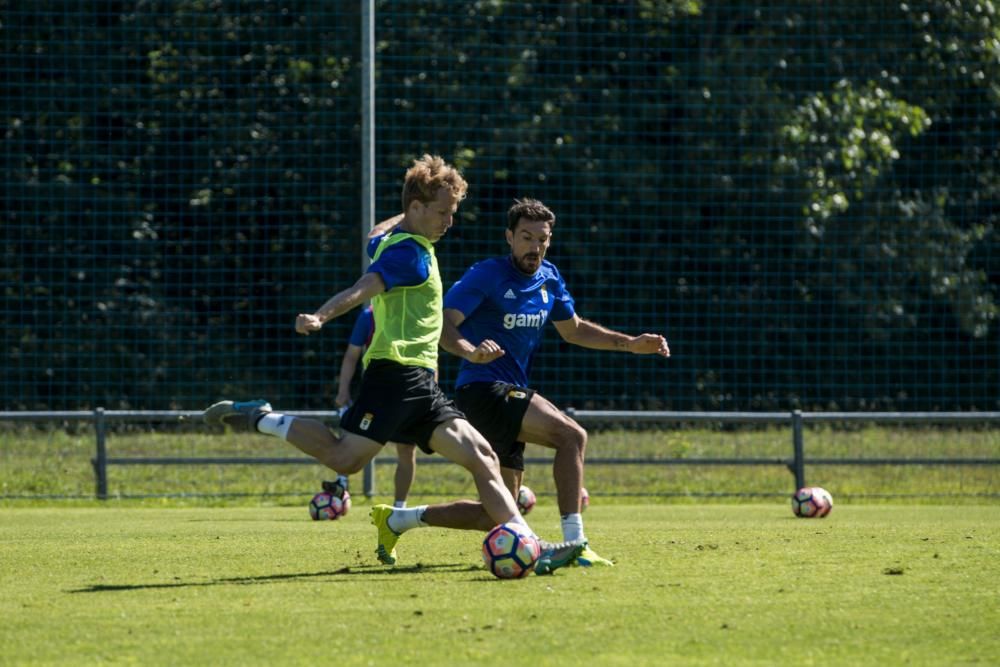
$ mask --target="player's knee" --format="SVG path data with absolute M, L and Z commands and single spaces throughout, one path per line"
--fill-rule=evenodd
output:
M 498 465 L 498 459 L 487 439 L 466 422 L 460 426 L 459 432 L 465 444 L 476 459 L 483 461 L 491 461 Z
M 483 465 L 499 474 L 500 470 L 499 460 L 489 443 L 484 440 L 481 442 L 477 442 L 475 448 L 476 458 L 481 461 Z
M 489 444 L 484 440 L 481 442 L 477 439 L 474 443 L 470 444 L 472 456 L 470 458 L 470 469 L 474 474 L 483 475 L 489 477 L 500 477 L 500 467 L 499 460 Z
M 582 457 L 586 448 L 588 437 L 587 432 L 575 421 L 569 420 L 560 431 L 556 439 L 558 448 L 576 452 Z
M 588 440 L 588 436 L 587 432 L 583 428 L 576 424 L 578 443 L 578 448 L 582 456 L 584 452 L 585 452 Z

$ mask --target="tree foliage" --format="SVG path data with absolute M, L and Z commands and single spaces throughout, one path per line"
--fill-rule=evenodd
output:
M 609 379 L 619 360 L 539 367 L 547 393 L 566 402 L 582 398 L 555 386 L 593 386 L 594 406 L 770 408 L 806 407 L 996 407 L 1000 256 L 997 237 L 1000 80 L 1000 21 L 993 3 L 968 1 L 737 3 L 679 0 L 527 3 L 503 1 L 381 0 L 377 7 L 377 203 L 381 215 L 396 211 L 401 167 L 421 152 L 441 152 L 465 170 L 475 190 L 459 219 L 485 223 L 455 230 L 466 258 L 498 252 L 495 221 L 513 196 L 540 195 L 560 215 L 559 262 L 593 317 L 619 328 L 665 329 L 677 352 L 669 373 L 625 361 L 628 378 Z M 359 196 L 360 14 L 354 3 L 312 3 L 301 0 L 138 0 L 85 4 L 38 0 L 6 3 L 2 16 L 5 115 L 3 304 L 5 395 L 9 407 L 193 407 L 224 394 L 262 388 L 319 408 L 330 390 L 303 370 L 336 358 L 337 341 L 310 347 L 289 340 L 291 313 L 313 307 L 356 276 L 360 253 Z

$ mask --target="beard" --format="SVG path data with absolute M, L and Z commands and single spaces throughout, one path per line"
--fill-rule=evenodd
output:
M 527 254 L 520 257 L 512 257 L 516 268 L 523 273 L 527 275 L 532 275 L 537 272 L 541 265 L 541 256 L 537 254 Z

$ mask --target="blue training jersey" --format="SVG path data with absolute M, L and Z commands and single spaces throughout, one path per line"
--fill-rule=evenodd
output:
M 374 319 L 372 306 L 370 304 L 361 309 L 353 327 L 349 340 L 349 344 L 363 348 L 367 348 L 371 341 L 374 331 Z
M 493 339 L 507 354 L 488 364 L 478 364 L 462 360 L 456 382 L 456 388 L 472 382 L 502 381 L 527 387 L 533 355 L 541 341 L 543 327 L 548 320 L 561 321 L 571 319 L 575 313 L 573 299 L 555 265 L 545 259 L 535 275 L 526 276 L 515 268 L 509 256 L 488 259 L 473 265 L 445 295 L 444 308 L 461 311 L 466 316 L 459 329 L 463 336 L 476 346 L 486 339 Z
M 407 239 L 386 249 L 379 258 L 370 265 L 366 272 L 378 273 L 382 278 L 387 292 L 397 286 L 411 286 L 420 285 L 428 279 L 429 275 L 431 259 L 426 249 L 411 239 Z M 379 235 L 369 240 L 366 251 L 369 257 L 373 257 L 384 235 Z

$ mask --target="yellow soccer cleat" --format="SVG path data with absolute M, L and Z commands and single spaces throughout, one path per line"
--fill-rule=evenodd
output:
M 394 509 L 388 505 L 380 504 L 373 507 L 370 512 L 371 522 L 378 530 L 378 542 L 376 552 L 379 561 L 388 565 L 395 565 L 397 558 L 395 547 L 400 535 L 391 529 L 388 524 L 388 520 Z
M 614 566 L 614 562 L 600 556 L 587 545 L 578 556 L 574 564 L 583 567 L 591 567 L 595 566 L 604 567 L 610 567 Z

